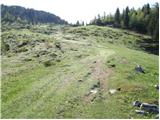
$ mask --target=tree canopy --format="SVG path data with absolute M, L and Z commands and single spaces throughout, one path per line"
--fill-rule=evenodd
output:
M 63 20 L 59 17 L 53 14 L 47 12 L 34 10 L 35 9 L 27 9 L 23 7 L 17 6 L 7 6 L 2 4 L 1 7 L 1 21 L 4 22 L 10 22 L 8 23 L 17 22 L 23 22 L 31 24 L 44 23 L 49 23 L 62 24 L 66 24 L 68 23 L 64 20 Z
M 110 14 L 106 16 L 106 12 L 103 17 L 100 17 L 100 15 L 90 22 L 90 24 L 97 25 L 106 26 L 119 27 L 121 28 L 133 30 L 140 33 L 151 35 L 152 39 L 156 41 L 160 40 L 159 39 L 159 5 L 160 4 L 156 3 L 152 6 L 148 5 L 150 4 L 145 4 L 143 7 L 136 10 L 133 8 L 129 9 L 129 7 L 126 7 L 121 14 L 119 8 L 117 8 L 115 13 L 114 15 Z

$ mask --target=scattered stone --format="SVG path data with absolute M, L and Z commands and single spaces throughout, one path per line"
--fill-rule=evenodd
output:
M 145 73 L 142 67 L 140 66 L 142 65 L 137 65 L 135 68 L 136 71 L 141 73 Z
M 98 92 L 98 89 L 94 89 L 90 90 L 90 93 L 95 94 Z
M 147 112 L 152 113 L 159 113 L 159 109 L 157 105 L 154 104 L 144 103 L 138 101 L 134 101 L 136 102 L 133 102 L 133 106 L 139 107 L 141 111 L 142 110 L 147 111 Z
M 140 107 L 141 110 L 144 110 L 151 113 L 159 113 L 159 109 L 157 105 L 154 104 L 142 103 Z
M 159 85 L 155 85 L 154 87 L 158 90 L 159 90 Z
M 18 47 L 22 47 L 28 44 L 28 42 L 26 41 L 22 41 L 16 46 Z
M 55 47 L 61 50 L 61 45 L 58 41 L 56 44 L 55 42 Z
M 99 81 L 91 87 L 91 89 L 95 89 L 100 87 L 100 82 Z
M 133 106 L 140 107 L 140 106 L 142 103 L 143 102 L 135 101 L 133 102 Z
M 111 89 L 109 90 L 109 94 L 112 94 L 110 95 L 117 93 L 115 92 L 121 91 L 121 88 L 116 88 L 118 89 Z
M 147 115 L 149 113 L 142 110 L 135 110 L 136 113 L 142 115 Z

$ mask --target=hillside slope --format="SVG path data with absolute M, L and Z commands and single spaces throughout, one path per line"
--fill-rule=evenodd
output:
M 107 118 L 118 119 L 139 118 L 155 118 L 155 114 L 148 114 L 145 116 L 134 113 L 137 108 L 132 106 L 132 103 L 137 100 L 158 105 L 159 103 L 159 97 L 158 92 L 153 86 L 158 83 L 158 78 L 159 74 L 158 69 L 158 56 L 144 52 L 144 49 L 137 43 L 140 41 L 151 37 L 122 30 L 105 27 L 90 26 L 82 27 L 56 26 L 46 25 L 36 26 L 31 26 L 27 29 L 16 29 L 16 28 L 8 30 L 2 32 L 2 106 L 2 118 Z M 135 72 L 134 68 L 138 63 L 144 68 L 145 74 Z M 118 88 L 122 90 L 112 95 L 108 93 L 110 89 L 115 89 Z
M 1 14 L 2 24 L 3 22 L 7 22 L 14 23 L 12 22 L 30 23 L 34 24 L 41 23 L 49 23 L 62 24 L 66 24 L 68 23 L 64 20 L 63 20 L 59 17 L 53 14 L 47 12 L 35 10 L 33 9 L 27 9 L 23 7 L 19 6 L 7 6 L 2 4 L 1 7 Z

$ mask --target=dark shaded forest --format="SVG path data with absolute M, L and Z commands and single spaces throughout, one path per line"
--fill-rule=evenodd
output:
M 1 19 L 2 23 L 5 22 L 11 23 L 15 22 L 27 24 L 31 24 L 46 23 L 64 24 L 66 24 L 68 23 L 64 20 L 63 20 L 59 17 L 53 14 L 47 12 L 35 10 L 33 9 L 27 9 L 23 7 L 17 6 L 7 6 L 2 4 L 1 7 Z

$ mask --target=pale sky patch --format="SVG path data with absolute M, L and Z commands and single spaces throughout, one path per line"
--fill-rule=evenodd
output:
M 104 12 L 106 12 L 106 14 L 113 13 L 111 14 L 115 13 L 116 8 L 119 7 L 120 9 L 120 13 L 126 6 L 130 6 L 128 7 L 131 8 L 133 7 L 137 9 L 137 8 L 141 7 L 145 4 L 150 3 L 150 5 L 152 5 L 156 2 L 158 2 L 158 0 L 0 0 L 0 4 L 9 5 L 17 5 L 28 8 L 32 8 L 36 10 L 41 10 L 52 13 L 66 20 L 70 23 L 74 23 L 78 20 L 81 21 L 88 22 L 92 19 L 99 14 L 102 15 L 103 15 Z

